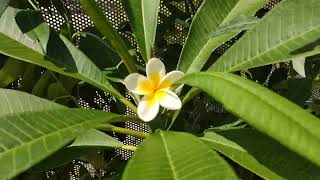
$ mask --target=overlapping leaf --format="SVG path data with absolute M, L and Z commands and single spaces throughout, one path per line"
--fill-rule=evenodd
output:
M 221 57 L 210 69 L 211 71 L 232 72 L 230 71 L 245 70 L 251 68 L 288 60 L 320 53 L 320 48 L 316 47 L 320 45 L 319 35 L 320 37 L 320 13 L 318 10 L 320 7 L 320 1 L 316 0 L 283 0 L 280 4 L 268 13 L 253 29 L 248 32 Z
M 137 179 L 142 180 L 151 180 L 149 179 L 158 180 L 162 179 L 183 180 L 222 180 L 220 179 L 230 180 L 237 179 L 236 175 L 230 167 L 219 155 L 204 144 L 196 137 L 190 134 L 178 132 L 158 131 L 157 132 L 145 140 L 131 158 L 127 165 L 122 179 L 125 180 Z
M 60 109 L 67 108 L 63 106 L 35 96 L 24 92 L 14 90 L 6 89 L 0 89 L 0 117 L 3 116 L 14 113 L 24 112 L 31 111 L 38 111 L 49 110 Z
M 288 100 L 260 85 L 235 75 L 226 73 L 196 73 L 185 77 L 179 82 L 200 88 L 218 101 L 223 104 L 226 109 L 247 122 L 254 127 L 280 142 L 280 143 L 318 165 L 320 165 L 320 157 L 318 151 L 320 147 L 320 123 L 319 119 Z
M 205 0 L 200 7 L 197 12 L 192 22 L 191 28 L 179 60 L 178 69 L 184 72 L 188 72 L 188 73 L 200 71 L 207 61 L 213 51 L 220 45 L 226 41 L 230 39 L 241 31 L 241 29 L 229 31 L 225 31 L 217 37 L 212 38 L 211 34 L 218 30 L 220 26 L 222 26 L 241 15 L 245 15 L 249 16 L 254 14 L 258 10 L 266 3 L 266 0 L 227 0 L 229 1 L 221 0 Z
M 129 104 L 125 98 L 115 89 L 110 84 L 102 71 L 90 61 L 86 55 L 84 54 L 67 39 L 54 33 L 42 34 L 50 32 L 43 29 L 43 25 L 41 23 L 38 27 L 41 29 L 37 29 L 36 40 L 32 39 L 21 31 L 20 27 L 27 32 L 28 28 L 24 27 L 24 28 L 18 26 L 15 20 L 17 10 L 9 7 L 5 12 L 0 19 L 0 53 L 31 63 L 47 68 L 53 71 L 85 81 L 103 90 L 112 94 L 122 102 L 125 102 Z M 42 42 L 47 37 L 48 42 Z M 131 108 L 136 109 L 133 105 Z M 47 50 L 43 48 L 47 46 Z
M 108 135 L 98 130 L 92 129 L 89 130 L 83 134 L 77 137 L 74 142 L 69 146 L 74 147 L 84 147 L 82 146 L 89 147 L 102 147 L 111 148 L 109 147 L 116 148 L 120 148 L 124 145 L 123 143 Z
M 102 11 L 96 3 L 95 0 L 80 0 L 80 2 L 82 6 L 90 17 L 93 22 L 100 33 L 104 36 L 111 46 L 111 47 L 115 49 L 121 57 L 129 72 L 130 73 L 136 72 L 137 71 L 134 63 L 135 62 L 133 58 L 129 52 L 129 48 L 124 40 L 119 34 L 112 26 L 112 25 L 106 17 Z
M 291 151 L 290 151 L 277 142 L 255 130 L 249 129 L 238 129 L 236 130 L 227 130 L 214 132 L 210 131 L 206 132 L 204 136 L 201 139 L 213 148 L 249 170 L 255 173 L 265 179 L 288 179 L 293 180 L 308 179 L 313 180 L 320 179 L 320 167 L 313 164 Z

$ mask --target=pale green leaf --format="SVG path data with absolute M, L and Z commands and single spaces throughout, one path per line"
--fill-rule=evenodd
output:
M 5 12 L 0 19 L 0 53 L 34 64 L 44 67 L 56 72 L 78 79 L 80 79 L 110 93 L 121 101 L 130 105 L 132 109 L 136 108 L 124 98 L 116 89 L 111 86 L 103 72 L 95 65 L 91 61 L 89 58 L 76 47 L 66 38 L 53 33 L 50 34 L 50 37 L 47 45 L 46 54 L 44 54 L 42 45 L 35 40 L 32 39 L 22 32 L 15 21 L 15 17 L 17 10 L 9 7 Z
M 1 16 L 8 6 L 10 1 L 11 0 L 0 0 L 0 18 Z
M 217 153 L 201 142 L 198 138 L 191 134 L 179 132 L 161 131 L 159 130 L 148 138 L 141 144 L 128 163 L 122 178 L 124 180 L 161 180 L 165 179 L 176 180 L 224 180 L 222 179 L 229 180 L 238 179 L 231 168 Z
M 210 69 L 211 71 L 232 72 L 230 71 L 245 70 L 251 68 L 279 62 L 296 58 L 308 56 L 320 53 L 319 43 L 320 29 L 320 11 L 317 10 L 320 8 L 320 0 L 283 0 L 257 23 L 253 29 L 249 31 L 235 44 L 224 54 L 217 61 Z
M 305 70 L 305 57 L 299 57 L 301 58 L 294 59 L 292 60 L 292 64 L 293 68 L 297 73 L 303 77 L 306 77 Z
M 10 114 L 22 112 L 35 111 L 51 110 L 58 109 L 67 108 L 63 106 L 35 96 L 24 92 L 14 90 L 6 89 L 1 89 L 0 87 L 0 117 Z
M 197 12 L 192 22 L 188 37 L 180 57 L 178 65 L 178 70 L 189 73 L 194 72 L 200 71 L 205 64 L 209 58 L 212 52 L 220 45 L 233 37 L 238 34 L 241 30 L 234 32 L 229 32 L 227 31 L 215 38 L 211 38 L 211 34 L 225 24 L 241 15 L 249 16 L 252 15 L 262 7 L 267 1 L 265 0 L 227 0 L 229 1 L 221 0 L 205 0 L 200 7 Z
M 233 74 L 223 73 L 196 73 L 194 74 L 185 76 L 180 82 L 183 83 L 200 88 L 211 96 L 223 105 L 225 109 L 244 120 L 254 127 L 278 141 L 285 146 L 303 156 L 316 164 L 320 165 L 320 158 L 318 150 L 320 149 L 320 120 L 305 110 L 295 104 L 266 88 L 256 83 Z
M 74 142 L 69 146 L 74 147 L 85 146 L 89 147 L 90 146 L 97 147 L 106 147 L 119 148 L 123 146 L 124 145 L 123 143 L 108 135 L 98 130 L 92 129 L 89 130 L 83 134 L 77 137 Z
M 213 132 L 209 131 L 200 139 L 202 140 L 213 148 L 237 163 L 265 179 L 270 179 L 274 180 L 279 179 L 286 179 L 295 180 L 306 179 L 313 180 L 320 179 L 320 168 L 301 157 L 295 153 L 282 146 L 282 145 L 263 134 L 251 129 L 239 129 L 235 130 L 228 130 Z
M 133 30 L 133 32 L 138 43 L 143 58 L 146 62 L 150 59 L 155 40 L 157 24 L 158 20 L 158 13 L 160 2 L 160 0 L 123 0 L 122 2 L 124 3 L 126 12 L 127 12 L 130 24 Z
M 0 164 L 5 165 L 0 168 L 0 179 L 10 179 L 31 167 L 64 146 L 77 136 L 87 130 L 96 126 L 101 123 L 108 122 L 114 119 L 124 118 L 123 116 L 94 110 L 72 109 L 58 109 L 60 110 L 55 110 L 32 112 L 27 112 L 12 114 L 0 117 Z
M 124 40 L 120 35 L 112 26 L 112 25 L 107 18 L 103 12 L 96 3 L 96 1 L 94 0 L 80 0 L 80 4 L 84 9 L 95 25 L 95 26 L 100 33 L 104 36 L 110 45 L 116 50 L 126 66 L 130 74 L 131 73 L 138 71 L 137 70 L 135 66 L 135 61 L 133 57 L 129 52 L 129 48 L 125 41 Z

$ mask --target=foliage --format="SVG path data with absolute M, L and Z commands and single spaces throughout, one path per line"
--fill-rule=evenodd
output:
M 320 161 L 319 154 L 320 144 L 319 97 L 312 95 L 319 90 L 319 61 L 320 5 L 319 0 L 283 0 L 268 12 L 264 12 L 267 0 L 206 0 L 202 1 L 182 0 L 138 0 L 122 1 L 124 9 L 129 21 L 123 28 L 115 28 L 95 0 L 80 0 L 80 5 L 93 22 L 93 26 L 77 33 L 72 24 L 72 14 L 63 0 L 41 0 L 15 1 L 0 0 L 0 165 L 0 179 L 46 179 L 49 172 L 55 172 L 48 179 L 67 179 L 73 169 L 72 161 L 77 160 L 91 165 L 95 170 L 89 173 L 80 168 L 81 179 L 121 179 L 125 180 L 162 179 L 188 180 L 199 179 L 320 179 Z M 91 106 L 91 110 L 82 108 L 80 101 L 91 96 L 93 91 L 115 99 L 109 103 L 109 112 L 105 112 L 98 106 Z M 41 7 L 54 6 L 65 21 L 59 30 L 53 30 L 42 17 Z M 145 124 L 149 129 L 148 133 L 128 129 L 122 126 L 127 121 Z M 130 135 L 144 140 L 140 145 L 134 146 L 124 143 L 122 138 Z M 119 149 L 134 153 L 127 162 L 116 154 Z M 128 33 L 134 37 L 137 44 L 136 48 L 126 40 Z M 158 10 L 160 6 L 166 7 L 170 16 Z M 128 109 L 138 113 L 139 117 L 128 114 Z M 178 9 L 177 4 L 184 3 L 184 10 Z M 169 41 L 172 36 L 178 37 L 175 43 Z

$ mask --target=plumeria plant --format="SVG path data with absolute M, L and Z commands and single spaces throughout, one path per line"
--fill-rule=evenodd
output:
M 319 99 L 310 92 L 319 92 L 319 74 L 320 0 L 282 0 L 272 10 L 267 10 L 268 0 L 122 0 L 122 4 L 129 21 L 121 28 L 115 27 L 108 19 L 96 0 L 81 0 L 77 2 L 94 25 L 78 33 L 73 26 L 73 16 L 69 1 L 57 0 L 30 0 L 26 1 L 12 0 L 2 0 L 0 6 L 0 180 L 13 179 L 21 180 L 36 179 L 69 179 L 176 180 L 291 179 L 320 179 L 320 138 Z M 50 27 L 41 14 L 53 7 L 64 19 L 64 23 L 58 30 Z M 85 107 L 85 98 L 96 93 L 108 96 L 111 100 L 107 107 L 100 110 L 97 106 Z M 125 121 L 146 126 L 148 132 L 142 132 L 125 127 Z M 136 147 L 124 140 L 129 137 L 138 137 Z M 159 7 L 166 7 L 170 15 L 159 12 Z M 172 44 L 168 39 L 174 36 L 179 43 Z M 132 152 L 128 160 L 122 155 L 128 152 Z M 127 41 L 128 36 L 134 38 L 135 43 Z M 185 8 L 179 9 L 176 4 L 183 4 Z M 91 170 L 86 171 L 79 164 Z

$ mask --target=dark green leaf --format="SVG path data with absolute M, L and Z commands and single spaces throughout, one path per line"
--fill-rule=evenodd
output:
M 6 87 L 16 80 L 23 74 L 25 67 L 27 63 L 11 58 L 9 58 L 4 65 L 0 70 L 0 88 L 2 88 Z
M 242 166 L 255 173 L 265 179 L 288 179 L 293 180 L 308 179 L 313 180 L 320 179 L 320 168 L 301 157 L 295 153 L 287 149 L 277 142 L 266 136 L 252 129 L 238 129 L 236 130 L 228 130 L 213 132 L 209 131 L 205 133 L 205 136 L 201 138 L 202 140 L 216 150 L 220 152 Z

